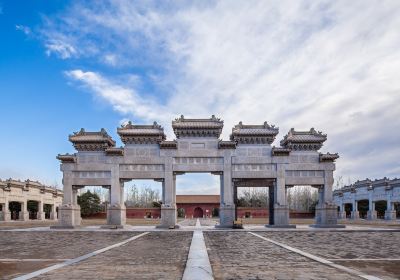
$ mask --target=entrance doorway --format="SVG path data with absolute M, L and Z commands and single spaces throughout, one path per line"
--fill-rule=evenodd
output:
M 193 218 L 203 218 L 203 211 L 200 207 L 196 207 L 194 210 Z
M 9 210 L 11 214 L 11 220 L 19 220 L 19 214 L 21 210 L 21 204 L 20 202 L 12 201 L 13 202 L 9 202 Z

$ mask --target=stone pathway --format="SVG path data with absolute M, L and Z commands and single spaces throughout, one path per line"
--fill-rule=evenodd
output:
M 183 277 L 183 280 L 213 280 L 212 271 L 204 240 L 203 234 L 201 230 L 201 225 L 199 219 L 197 219 L 195 230 L 193 233 L 192 241 Z

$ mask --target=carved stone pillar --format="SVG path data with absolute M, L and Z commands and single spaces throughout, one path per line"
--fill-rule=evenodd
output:
M 19 220 L 24 221 L 28 221 L 29 219 L 29 212 L 27 208 L 27 202 L 29 201 L 25 200 L 27 201 L 21 202 L 21 210 L 19 214 Z
M 385 219 L 388 220 L 392 220 L 396 219 L 396 212 L 394 208 L 394 206 L 391 199 L 391 190 L 389 191 L 388 189 L 387 198 L 387 208 L 385 212 Z
M 358 201 L 354 198 L 352 206 L 351 219 L 352 219 L 356 220 L 360 218 L 358 208 Z
M 119 175 L 119 166 L 117 165 L 112 168 L 111 173 L 111 202 L 107 212 L 107 227 L 115 227 L 122 228 L 126 223 L 126 209 L 124 201 L 124 182 L 120 180 Z
M 165 175 L 164 182 L 163 182 L 165 194 L 164 193 L 165 202 L 161 207 L 161 223 L 156 227 L 163 228 L 175 228 L 179 227 L 176 224 L 177 220 L 176 197 L 175 193 L 176 185 L 176 175 L 172 171 L 172 165 L 173 164 L 169 163 L 165 165 L 166 170 Z
M 373 189 L 371 185 L 368 190 L 369 196 L 369 208 L 367 214 L 367 219 L 369 220 L 373 220 L 377 219 L 377 213 L 375 209 L 375 202 L 373 200 Z
M 274 218 L 273 220 L 274 224 L 272 225 L 266 225 L 269 227 L 279 227 L 286 228 L 288 227 L 293 228 L 297 226 L 293 225 L 289 225 L 289 207 L 287 204 L 287 197 L 286 199 L 287 194 L 285 180 L 285 170 L 283 165 L 277 164 L 277 177 L 275 181 L 273 186 L 274 190 L 274 214 L 273 212 Z
M 234 182 L 232 181 L 231 172 L 230 166 L 224 165 L 224 172 L 220 176 L 220 206 L 219 215 L 220 223 L 218 227 L 232 227 L 235 219 L 235 212 L 234 193 L 233 188 L 234 190 Z
M 57 213 L 56 208 L 57 208 L 55 203 L 51 205 L 50 219 L 53 220 L 57 220 Z
M 42 200 L 40 201 L 38 201 L 38 206 L 37 219 L 40 220 L 45 220 L 44 204 Z
M 80 207 L 77 203 L 77 189 L 73 185 L 73 181 L 72 172 L 64 171 L 63 176 L 63 203 L 59 207 L 59 221 L 57 225 L 50 227 L 53 228 L 74 228 L 80 226 L 81 222 L 81 218 Z
M 324 181 L 325 181 L 324 185 L 320 187 L 320 193 L 319 191 L 320 197 L 319 202 L 316 208 L 316 224 L 312 226 L 317 227 L 329 228 L 346 227 L 343 225 L 337 225 L 337 207 L 333 200 L 333 194 L 332 189 L 334 181 L 333 178 L 333 170 L 324 170 Z

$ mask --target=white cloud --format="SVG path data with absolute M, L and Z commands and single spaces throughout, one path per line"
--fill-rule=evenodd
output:
M 43 33 L 47 50 L 59 54 L 61 58 L 84 57 L 115 67 L 122 67 L 118 75 L 102 74 L 98 70 L 90 71 L 75 70 L 67 72 L 70 78 L 81 82 L 97 96 L 108 102 L 125 117 L 134 116 L 146 122 L 156 120 L 168 127 L 172 117 L 180 115 L 199 117 L 215 114 L 225 120 L 224 137 L 228 135 L 231 127 L 240 120 L 246 123 L 261 123 L 266 120 L 280 127 L 281 136 L 291 128 L 308 129 L 312 126 L 329 134 L 325 150 L 342 154 L 338 164 L 338 174 L 356 179 L 368 176 L 374 171 L 375 177 L 398 174 L 400 152 L 397 148 L 400 135 L 400 39 L 398 35 L 400 2 L 360 1 L 290 1 L 268 2 L 263 1 L 221 2 L 193 5 L 156 6 L 148 2 L 110 1 L 106 4 L 93 6 L 75 5 L 59 17 L 47 23 Z M 121 70 L 130 75 L 133 71 L 147 87 L 121 80 Z M 60 47 L 52 47 L 51 41 L 60 42 Z
M 26 35 L 30 35 L 32 31 L 31 31 L 30 27 L 22 25 L 17 25 L 15 26 L 16 30 L 23 32 Z M 1 11 L 0 13 L 1 15 Z

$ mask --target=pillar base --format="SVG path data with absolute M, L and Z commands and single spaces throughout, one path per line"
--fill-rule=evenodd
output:
M 315 226 L 318 227 L 336 227 L 337 223 L 337 208 L 336 204 L 332 203 L 325 203 L 324 205 L 316 207 L 316 222 Z
M 74 228 L 81 225 L 80 209 L 80 205 L 64 204 L 66 205 L 61 205 L 59 208 L 59 221 L 57 225 L 53 226 L 50 227 L 53 228 Z
M 176 224 L 177 220 L 177 210 L 175 204 L 174 206 L 170 206 L 162 205 L 161 208 L 161 220 L 160 224 L 155 227 L 160 228 L 167 228 L 174 229 L 180 227 Z
M 17 220 L 24 221 L 28 221 L 29 219 L 29 213 L 27 210 L 26 212 L 20 211 L 19 214 L 19 219 Z
M 274 224 L 269 226 L 274 227 L 286 227 L 290 226 L 289 223 L 289 207 L 286 205 L 281 205 L 275 204 L 274 207 Z
M 360 219 L 359 212 L 360 211 L 352 211 L 351 214 L 351 219 L 356 219 L 354 220 Z
M 107 226 L 111 226 L 115 227 L 115 226 L 119 227 L 123 227 L 126 223 L 126 209 L 124 205 L 114 204 L 116 205 L 111 205 L 107 210 Z
M 235 218 L 235 206 L 233 205 L 223 205 L 225 206 L 220 206 L 219 215 L 220 225 L 219 223 L 218 228 L 232 228 Z
M 377 212 L 375 211 L 368 211 L 367 214 L 367 219 L 369 220 L 373 220 L 377 219 Z
M 45 212 L 37 212 L 37 220 L 45 220 Z
M 395 220 L 396 218 L 396 211 L 385 211 L 385 220 Z
M 338 214 L 338 219 L 346 219 L 346 212 L 344 211 L 339 211 Z
M 50 219 L 53 220 L 57 220 L 57 212 L 50 212 Z
M 11 212 L 5 211 L 1 212 L 3 213 L 3 217 L 2 221 L 9 222 L 7 221 L 11 221 Z

